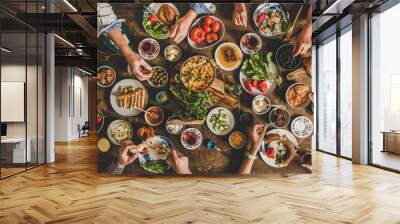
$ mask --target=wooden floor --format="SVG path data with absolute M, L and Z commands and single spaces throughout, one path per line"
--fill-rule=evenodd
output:
M 397 154 L 389 152 L 382 152 L 378 150 L 375 150 L 373 156 L 373 163 L 378 165 L 386 167 L 397 170 L 400 170 L 400 154 Z
M 96 151 L 94 138 L 88 138 L 83 141 L 57 145 L 56 163 L 34 169 L 10 178 L 0 181 L 0 223 L 157 223 L 222 223 L 376 223 L 381 224 L 400 223 L 400 175 L 367 166 L 353 165 L 348 161 L 321 153 L 314 153 L 314 173 L 310 175 L 297 175 L 286 178 L 277 176 L 230 178 L 146 178 L 98 176 L 95 169 Z

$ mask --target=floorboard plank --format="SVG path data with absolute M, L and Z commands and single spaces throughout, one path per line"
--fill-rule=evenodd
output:
M 285 178 L 277 175 L 217 178 L 197 177 L 168 177 L 154 178 L 123 176 L 105 176 L 96 174 L 96 147 L 95 136 L 64 144 L 56 144 L 56 163 L 42 166 L 0 181 L 0 223 L 175 223 L 386 223 L 400 223 L 400 182 L 400 175 L 368 166 L 356 165 L 347 160 L 341 159 L 316 151 L 313 156 L 313 174 L 296 175 Z

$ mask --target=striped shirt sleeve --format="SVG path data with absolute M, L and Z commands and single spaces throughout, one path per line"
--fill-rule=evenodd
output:
M 112 162 L 107 168 L 105 172 L 107 174 L 117 175 L 121 175 L 123 173 L 124 169 L 125 168 L 121 168 L 117 166 L 115 162 Z

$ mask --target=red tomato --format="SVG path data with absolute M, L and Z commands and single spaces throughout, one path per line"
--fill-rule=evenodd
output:
M 194 42 L 197 44 L 199 44 L 203 42 L 204 40 L 200 38 L 196 39 Z
M 153 15 L 149 17 L 148 20 L 148 22 L 149 20 L 151 24 L 157 23 L 159 21 L 158 17 L 157 17 Z
M 210 16 L 206 16 L 203 21 L 203 24 L 211 25 L 214 21 L 214 19 Z
M 195 27 L 191 30 L 190 34 L 190 38 L 197 44 L 201 43 L 204 39 L 205 38 L 202 38 L 204 32 L 203 32 L 201 28 L 197 27 Z
M 246 80 L 244 83 L 245 88 L 249 91 L 251 92 L 253 87 L 251 81 L 252 80 Z
M 211 25 L 211 28 L 213 32 L 217 33 L 219 31 L 220 27 L 220 23 L 218 21 L 214 21 Z
M 204 41 L 206 36 L 206 32 L 202 31 L 200 35 L 201 42 L 202 41 Z
M 212 32 L 208 33 L 207 33 L 205 38 L 207 43 L 210 44 L 214 42 L 218 39 L 218 35 L 216 33 Z
M 202 26 L 202 30 L 206 33 L 210 32 L 211 30 L 211 26 L 207 24 L 204 23 Z
M 102 122 L 102 117 L 98 116 L 97 115 L 96 121 L 97 125 L 100 125 Z
M 257 80 L 250 80 L 251 82 L 252 87 L 257 87 Z
M 274 157 L 275 159 L 275 149 L 273 148 L 267 148 L 264 154 L 269 158 L 273 159 Z
M 264 13 L 260 13 L 257 18 L 256 20 L 256 24 L 257 22 L 258 24 L 264 22 L 266 18 L 266 14 Z
M 257 87 L 261 92 L 266 93 L 267 91 L 267 82 L 266 80 L 262 80 L 257 83 Z

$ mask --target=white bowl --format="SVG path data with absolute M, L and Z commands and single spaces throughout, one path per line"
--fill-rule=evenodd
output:
M 271 102 L 269 98 L 263 95 L 258 95 L 254 97 L 252 101 L 252 109 L 255 114 L 260 115 L 266 114 L 267 112 L 271 110 L 271 106 L 267 106 L 267 109 L 266 110 L 262 112 L 258 112 L 254 109 L 255 105 L 255 101 L 261 99 L 265 99 L 265 101 L 269 104 L 271 104 Z
M 290 89 L 295 87 L 297 85 L 304 85 L 309 88 L 311 94 L 311 89 L 303 83 L 295 83 L 291 85 L 287 88 L 285 95 L 286 102 L 287 102 L 289 106 L 295 109 L 302 108 L 304 108 L 308 106 L 311 102 L 311 100 L 307 95 L 306 99 L 307 100 L 300 105 L 298 106 L 297 107 L 289 103 L 288 98 L 288 93 Z
M 223 21 L 218 18 L 214 16 L 208 15 L 204 15 L 206 16 L 202 16 L 193 22 L 191 26 L 187 35 L 187 39 L 190 46 L 196 49 L 204 49 L 209 48 L 217 44 L 222 38 L 225 32 L 225 27 Z M 214 43 L 210 44 L 205 43 L 205 42 L 201 44 L 196 44 L 190 37 L 190 33 L 193 27 L 201 25 L 200 24 L 200 22 L 207 16 L 211 16 L 212 18 L 220 23 L 220 28 L 218 32 L 218 38 Z
M 220 44 L 217 48 L 214 55 L 215 60 L 218 66 L 222 68 L 223 70 L 228 71 L 232 71 L 238 68 L 239 68 L 243 61 L 243 56 L 242 52 L 239 47 L 235 43 L 231 42 L 227 42 Z M 217 56 L 218 52 L 220 51 L 222 47 L 226 47 L 224 46 L 229 46 L 236 49 L 239 54 L 239 58 L 236 65 L 232 67 L 226 67 L 222 64 Z
M 177 45 L 168 45 L 164 50 L 164 56 L 165 60 L 167 60 L 169 62 L 176 62 L 181 58 L 182 54 L 181 48 Z M 179 52 L 179 53 L 178 57 L 174 60 L 168 60 L 167 55 L 167 50 L 170 48 L 174 48 L 178 50 Z
M 179 11 L 174 4 L 170 3 L 152 3 L 148 5 L 148 9 L 152 11 L 154 14 L 158 14 L 160 8 L 164 5 L 168 5 L 175 11 L 176 15 L 175 19 L 178 20 L 180 16 L 180 12 Z M 162 37 L 157 39 L 168 39 L 170 36 L 170 30 L 168 30 L 168 32 Z M 152 36 L 145 27 L 144 22 L 144 15 L 142 19 L 143 20 L 142 24 L 144 29 L 146 32 L 146 33 L 155 38 L 157 37 Z M 144 13 L 145 15 L 145 12 Z
M 201 133 L 198 129 L 194 128 L 188 128 L 183 131 L 180 137 L 181 143 L 185 148 L 189 150 L 193 150 L 199 148 L 201 145 L 203 141 L 203 137 Z M 197 137 L 196 142 L 194 145 L 190 145 L 186 143 L 183 139 L 184 134 L 189 132 L 194 133 L 196 136 Z
M 310 136 L 313 132 L 313 124 L 310 118 L 309 118 L 305 116 L 298 116 L 292 121 L 291 126 L 291 131 L 296 137 L 301 138 L 306 138 Z
M 261 50 L 262 46 L 262 40 L 260 36 L 255 33 L 245 33 L 247 34 L 243 35 L 240 41 L 240 47 L 245 54 L 250 55 L 257 52 Z M 260 44 L 256 47 L 258 48 L 252 50 L 247 48 L 243 43 L 244 42 L 244 38 L 248 37 L 246 36 L 252 36 L 256 38 Z
M 147 60 L 151 60 L 155 58 L 159 55 L 160 51 L 160 46 L 158 42 L 155 39 L 151 38 L 145 38 L 139 43 L 138 47 L 138 51 L 141 56 L 145 59 Z M 155 45 L 156 49 L 154 53 L 151 55 L 149 55 L 145 54 L 141 48 L 141 44 L 142 45 L 146 42 L 151 42 Z
M 235 125 L 235 119 L 231 111 L 223 107 L 216 107 L 209 112 L 207 116 L 207 126 L 211 132 L 212 132 L 216 135 L 223 136 L 229 134 L 233 129 Z M 211 117 L 219 112 L 219 110 L 224 110 L 222 111 L 226 114 L 228 121 L 228 128 L 222 131 L 218 130 L 215 130 L 211 122 Z

